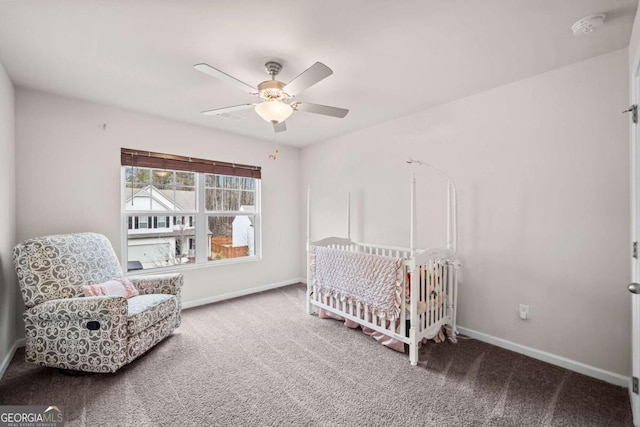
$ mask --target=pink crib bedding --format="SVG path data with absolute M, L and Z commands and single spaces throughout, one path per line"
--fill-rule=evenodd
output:
M 321 297 L 334 297 L 348 304 L 352 303 L 359 307 L 367 306 L 370 312 L 381 318 L 392 320 L 399 318 L 400 313 L 403 278 L 403 262 L 402 258 L 397 258 L 316 246 L 310 246 L 310 268 L 316 290 Z
M 335 300 L 360 307 L 364 317 L 364 306 L 368 308 L 367 312 L 375 314 L 389 327 L 392 320 L 396 320 L 396 333 L 400 333 L 400 317 L 401 297 L 404 292 L 406 304 L 410 304 L 410 276 L 404 280 L 403 259 L 315 246 L 310 246 L 311 261 L 310 266 L 313 283 L 319 295 L 323 298 L 335 299 L 331 306 L 335 308 Z M 442 278 L 438 279 L 426 267 L 420 266 L 417 273 L 420 283 L 426 283 L 424 288 L 429 298 L 423 296 L 423 287 L 420 285 L 420 297 L 418 303 L 418 314 L 441 308 L 446 300 Z M 360 327 L 363 332 L 385 346 L 404 353 L 405 349 L 404 343 L 377 331 L 319 307 L 318 312 L 319 318 L 343 321 L 347 327 L 354 329 Z M 443 341 L 445 337 L 441 329 L 433 339 L 437 342 Z
M 349 328 L 354 329 L 361 328 L 362 332 L 370 336 L 383 345 L 399 352 L 404 353 L 404 343 L 379 332 L 348 319 L 346 319 L 336 314 L 321 308 L 318 311 L 318 316 L 322 319 L 332 319 L 340 321 L 344 321 L 344 325 Z M 400 332 L 400 329 L 398 325 L 395 332 Z
M 372 337 L 379 343 L 396 351 L 403 353 L 405 352 L 405 347 L 404 343 L 388 336 L 382 333 L 362 325 L 358 323 L 321 308 L 318 308 L 318 315 L 320 319 L 331 319 L 344 322 L 344 325 L 349 328 L 354 329 L 360 328 L 362 332 Z M 432 338 L 434 342 L 439 343 L 444 341 L 446 337 L 444 327 Z M 400 325 L 398 324 L 395 332 L 400 333 Z M 420 346 L 429 340 L 425 339 L 418 344 Z

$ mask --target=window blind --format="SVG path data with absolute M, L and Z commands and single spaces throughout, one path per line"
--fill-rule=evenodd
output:
M 249 165 L 210 160 L 160 153 L 125 148 L 121 148 L 121 166 L 127 166 L 171 170 L 199 172 L 261 179 L 261 167 Z

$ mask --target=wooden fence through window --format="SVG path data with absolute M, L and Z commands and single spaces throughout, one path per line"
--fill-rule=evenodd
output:
M 249 247 L 247 246 L 232 247 L 232 237 L 211 237 L 211 259 L 221 259 L 241 257 L 248 256 L 249 252 Z

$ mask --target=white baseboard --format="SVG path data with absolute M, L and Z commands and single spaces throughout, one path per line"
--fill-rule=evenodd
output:
M 457 329 L 459 333 L 490 344 L 509 350 L 573 371 L 610 383 L 620 386 L 628 388 L 630 385 L 631 378 L 579 362 L 560 356 L 522 345 L 486 334 L 467 328 L 458 326 Z
M 3 377 L 17 349 L 21 347 L 25 346 L 25 340 L 26 339 L 22 338 L 15 341 L 13 345 L 0 364 L 0 379 Z
M 298 278 L 288 280 L 284 281 L 247 289 L 244 289 L 237 291 L 196 300 L 187 302 L 182 304 L 182 308 L 185 309 L 196 307 L 212 303 L 243 296 L 290 285 L 303 282 L 301 281 L 304 279 Z

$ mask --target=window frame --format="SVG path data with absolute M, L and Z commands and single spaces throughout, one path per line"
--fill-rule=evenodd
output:
M 196 209 L 192 211 L 168 211 L 136 210 L 126 210 L 127 195 L 126 180 L 126 169 L 131 165 L 121 165 L 120 181 L 121 195 L 121 218 L 120 223 L 122 243 L 120 257 L 125 275 L 154 274 L 160 272 L 167 272 L 214 267 L 224 265 L 253 262 L 262 260 L 262 237 L 261 178 L 253 177 L 255 184 L 255 194 L 254 198 L 255 208 L 254 212 L 246 211 L 207 211 L 205 206 L 206 188 L 205 183 L 206 175 L 227 175 L 207 172 L 184 171 L 176 170 L 176 172 L 193 172 L 195 176 L 195 185 Z M 188 222 L 189 217 L 194 216 L 196 253 L 194 263 L 147 268 L 140 270 L 128 271 L 128 217 L 143 216 L 169 216 L 171 224 L 174 217 L 185 217 Z M 209 246 L 207 243 L 208 217 L 213 216 L 241 216 L 254 216 L 254 254 L 241 257 L 208 260 L 207 250 Z M 158 168 L 143 166 L 132 166 L 153 170 Z

